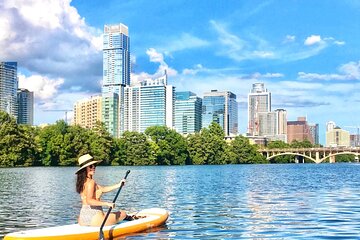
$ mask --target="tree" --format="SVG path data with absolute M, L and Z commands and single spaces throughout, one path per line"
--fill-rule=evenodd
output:
M 136 132 L 132 132 L 126 131 L 122 136 L 124 149 L 124 153 L 125 157 L 124 162 L 125 165 L 155 165 L 156 163 L 155 158 L 152 154 L 152 150 L 150 145 L 145 134 Z
M 170 129 L 165 126 L 151 126 L 146 129 L 145 133 L 157 147 L 153 145 L 153 149 L 155 147 L 157 154 L 157 164 L 162 165 L 184 165 L 188 162 L 188 158 L 187 144 L 184 138 L 178 133 L 174 130 Z
M 98 121 L 95 126 L 89 134 L 89 137 L 87 142 L 89 145 L 90 149 L 90 153 L 94 158 L 98 160 L 102 160 L 104 162 L 101 164 L 109 165 L 115 159 L 112 159 L 114 155 L 115 151 L 115 147 L 116 143 L 115 143 L 114 139 L 106 129 L 105 124 L 101 122 Z
M 227 145 L 224 139 L 224 133 L 220 125 L 214 122 L 209 126 L 209 129 L 203 128 L 200 133 L 197 133 L 188 137 L 188 150 L 190 158 L 193 164 L 199 164 L 197 165 L 206 164 L 222 164 L 226 163 L 226 157 L 229 155 L 226 149 Z
M 256 145 L 251 145 L 248 138 L 247 138 L 243 136 L 237 136 L 230 144 L 231 148 L 231 152 L 233 152 L 234 156 L 234 158 L 231 163 L 238 164 L 242 164 L 247 163 L 245 164 L 258 163 L 265 163 L 266 161 L 265 157 L 260 154 L 257 150 L 257 149 Z

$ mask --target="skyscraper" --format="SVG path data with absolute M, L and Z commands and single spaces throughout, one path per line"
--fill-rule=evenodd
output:
M 202 109 L 202 127 L 208 127 L 213 122 L 218 123 L 223 129 L 226 136 L 237 135 L 238 131 L 238 112 L 237 108 L 236 95 L 229 91 L 220 92 L 216 90 L 212 90 L 211 92 L 204 93 Z
M 134 86 L 127 86 L 124 92 L 125 98 L 124 117 L 124 130 L 143 132 L 150 126 L 166 126 L 170 128 L 174 128 L 174 114 L 175 92 L 175 87 L 167 84 L 167 75 L 165 72 L 165 75 L 156 79 L 147 79 L 143 81 L 138 85 Z
M 0 110 L 4 111 L 11 115 L 17 119 L 18 114 L 17 95 L 18 84 L 17 71 L 17 62 L 0 62 Z
M 102 91 L 103 97 L 107 100 L 105 103 L 112 97 L 118 97 L 118 100 L 112 100 L 109 102 L 116 102 L 119 104 L 107 105 L 106 104 L 102 105 L 108 109 L 102 112 L 108 112 L 109 108 L 117 106 L 119 108 L 110 110 L 113 114 L 118 115 L 108 119 L 108 115 L 102 116 L 106 126 L 109 126 L 109 121 L 116 125 L 117 131 L 114 125 L 110 128 L 115 130 L 113 131 L 108 130 L 113 136 L 117 137 L 124 131 L 124 88 L 126 85 L 130 85 L 130 40 L 128 32 L 128 27 L 123 24 L 118 24 L 116 25 L 104 25 L 103 46 L 103 80 Z M 111 122 L 117 117 L 117 123 Z M 111 93 L 115 93 L 117 95 L 112 95 Z
M 265 112 L 271 112 L 271 93 L 267 91 L 264 86 L 264 83 L 253 83 L 251 91 L 248 95 L 248 135 L 253 136 L 259 136 L 259 118 L 258 113 Z
M 175 130 L 182 134 L 187 134 L 201 131 L 202 122 L 202 118 L 201 120 L 202 114 L 202 99 L 196 96 L 196 94 L 189 91 L 184 92 L 176 92 L 175 109 Z
M 33 93 L 26 89 L 18 89 L 17 93 L 18 109 L 18 115 L 17 122 L 20 124 L 24 124 L 33 125 L 33 120 L 34 104 L 34 100 Z

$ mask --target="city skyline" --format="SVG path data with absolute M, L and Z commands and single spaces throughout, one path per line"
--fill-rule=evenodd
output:
M 129 27 L 131 38 L 132 82 L 148 77 L 155 78 L 167 70 L 169 83 L 175 86 L 177 91 L 191 91 L 200 96 L 214 89 L 234 92 L 239 103 L 239 134 L 247 131 L 247 96 L 254 82 L 263 82 L 272 95 L 272 109 L 286 108 L 290 122 L 300 116 L 307 116 L 308 122 L 320 124 L 320 143 L 325 144 L 325 126 L 327 121 L 334 121 L 342 128 L 355 134 L 356 129 L 349 129 L 344 126 L 359 126 L 360 122 L 355 113 L 359 111 L 357 91 L 360 85 L 360 51 L 358 39 L 360 30 L 357 26 L 360 13 L 359 1 L 285 1 L 256 1 L 240 2 L 196 1 L 190 6 L 184 1 L 123 1 L 119 3 L 115 1 L 78 1 L 33 1 L 4 1 L 0 8 L 1 15 L 0 24 L 3 30 L 0 34 L 0 51 L 1 61 L 18 61 L 19 87 L 34 91 L 35 103 L 34 123 L 53 122 L 64 117 L 64 113 L 42 111 L 48 109 L 71 109 L 76 101 L 101 92 L 102 76 L 102 32 L 104 25 L 122 23 Z

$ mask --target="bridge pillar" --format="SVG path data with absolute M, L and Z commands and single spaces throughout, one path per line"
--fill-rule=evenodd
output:
M 330 164 L 331 163 L 335 163 L 335 160 L 336 156 L 330 156 L 329 159 Z
M 316 163 L 319 163 L 320 161 L 320 153 L 318 151 L 315 153 L 315 157 Z

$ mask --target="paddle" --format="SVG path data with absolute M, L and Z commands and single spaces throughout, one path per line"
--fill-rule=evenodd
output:
M 105 239 L 104 237 L 103 228 L 109 215 L 110 215 L 112 208 L 113 207 L 110 207 L 104 219 L 100 228 L 99 239 L 99 240 L 103 240 Z M 118 190 L 116 195 L 113 201 L 113 203 L 115 203 L 119 194 L 120 194 L 120 192 L 124 184 L 122 183 Z M 128 170 L 124 178 L 125 180 L 130 172 L 130 170 Z

